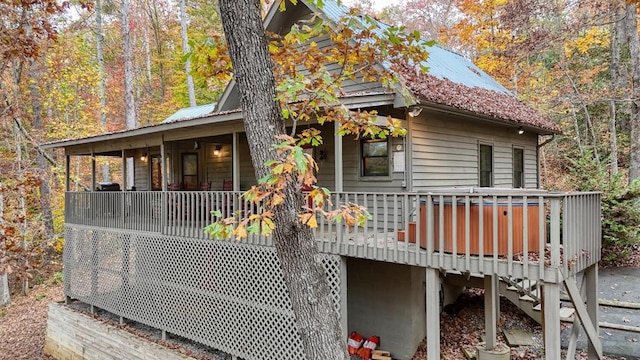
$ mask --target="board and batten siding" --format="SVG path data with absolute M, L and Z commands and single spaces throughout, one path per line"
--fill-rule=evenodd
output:
M 415 118 L 411 126 L 412 164 L 412 184 L 415 191 L 425 190 L 436 187 L 479 187 L 479 144 L 493 145 L 493 187 L 511 188 L 513 181 L 513 147 L 524 149 L 524 182 L 526 188 L 537 188 L 537 135 L 529 132 L 519 135 L 516 128 L 470 120 L 440 113 L 423 111 L 421 115 Z

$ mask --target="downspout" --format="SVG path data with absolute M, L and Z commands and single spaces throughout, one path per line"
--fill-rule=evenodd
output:
M 539 190 L 541 186 L 540 171 L 540 164 L 541 166 L 540 159 L 540 149 L 555 139 L 556 134 L 552 134 L 551 137 L 536 146 L 537 168 L 536 166 L 537 178 L 537 187 Z M 540 135 L 537 136 L 540 137 Z

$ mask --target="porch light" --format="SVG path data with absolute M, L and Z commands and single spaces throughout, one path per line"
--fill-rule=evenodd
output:
M 143 153 L 140 157 L 140 160 L 144 162 L 148 161 L 147 160 L 147 153 Z
M 220 145 L 216 145 L 214 149 L 214 153 L 213 151 L 214 156 L 219 156 L 221 151 L 222 146 Z
M 520 135 L 524 134 L 525 131 L 524 130 L 522 127 L 519 127 L 518 130 L 518 134 Z

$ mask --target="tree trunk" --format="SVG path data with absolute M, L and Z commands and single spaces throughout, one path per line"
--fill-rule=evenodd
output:
M 99 84 L 98 89 L 100 124 L 105 133 L 107 130 L 106 103 L 106 85 L 104 65 L 105 64 L 102 45 L 103 44 L 102 25 L 102 5 L 101 0 L 96 0 L 95 6 L 96 20 L 96 55 L 98 67 Z M 101 167 L 102 181 L 109 181 L 109 165 L 106 161 Z
M 125 108 L 125 120 L 127 129 L 135 129 L 137 126 L 134 91 L 134 74 L 132 53 L 131 32 L 131 26 L 129 20 L 130 4 L 130 0 L 123 0 L 122 11 L 122 27 L 123 49 L 124 66 Z
M 615 176 L 618 172 L 618 156 L 617 133 L 617 106 L 615 98 L 619 97 L 621 90 L 625 87 L 621 64 L 622 47 L 624 43 L 625 27 L 625 9 L 622 1 L 618 0 L 613 0 L 611 8 L 612 20 L 610 27 L 610 50 L 611 54 L 610 69 L 612 92 L 612 99 L 609 104 L 610 110 L 610 142 L 611 152 L 610 156 L 611 162 L 611 174 Z
M 328 360 L 348 358 L 337 312 L 334 307 L 323 267 L 319 261 L 317 246 L 311 229 L 301 224 L 297 216 L 303 202 L 302 196 L 291 183 L 284 190 L 285 202 L 274 209 L 276 223 L 273 238 L 291 301 L 306 358 L 310 360 L 320 359 Z M 219 0 L 222 22 L 236 79 L 244 117 L 244 125 L 257 178 L 261 178 L 269 172 L 264 162 L 278 157 L 272 146 L 277 142 L 274 136 L 286 133 L 280 105 L 276 99 L 275 82 L 260 13 L 259 0 Z
M 180 10 L 181 32 L 183 52 L 184 54 L 188 54 L 190 52 L 190 48 L 188 42 L 187 24 L 186 7 L 186 0 L 180 0 Z M 191 107 L 196 106 L 195 90 L 193 78 L 191 74 L 191 62 L 188 57 L 185 63 L 185 67 L 187 86 L 188 93 L 189 99 L 189 103 Z
M 136 115 L 134 89 L 134 74 L 132 53 L 131 26 L 129 20 L 130 0 L 123 0 L 122 11 L 122 28 L 123 46 L 125 86 L 125 120 L 127 129 L 135 129 L 138 125 Z M 127 159 L 126 174 L 123 174 L 123 180 L 126 176 L 128 186 L 133 185 L 134 173 L 133 175 L 134 165 L 133 159 Z
M 631 129 L 630 136 L 630 149 L 629 182 L 631 183 L 636 179 L 640 178 L 640 38 L 638 34 L 637 21 L 637 5 L 634 3 L 627 3 L 626 12 L 626 23 L 627 39 L 629 47 L 631 65 L 632 69 L 632 88 L 630 110 L 630 125 Z
M 37 157 L 36 159 L 38 168 L 42 173 L 48 175 L 42 177 L 42 181 L 40 185 L 40 200 L 41 212 L 45 230 L 46 242 L 52 239 L 54 234 L 53 217 L 50 202 L 50 188 L 48 180 L 50 176 L 49 166 L 42 152 L 37 152 Z M 29 82 L 29 86 L 32 100 L 33 122 L 34 130 L 43 131 L 41 101 L 41 94 L 39 89 L 36 85 L 41 77 L 38 73 L 35 62 L 32 62 L 29 71 L 29 75 L 32 81 Z
M 9 304 L 10 300 L 10 293 L 8 285 L 8 277 L 6 273 L 2 273 L 0 276 L 0 306 L 5 306 Z M 0 237 L 1 241 L 5 241 L 4 238 L 4 229 L 2 226 L 4 223 L 4 192 L 3 186 L 0 182 Z M 0 258 L 5 257 L 3 252 L 4 247 L 0 247 Z

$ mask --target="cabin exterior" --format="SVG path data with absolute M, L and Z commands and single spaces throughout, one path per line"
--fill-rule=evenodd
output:
M 569 293 L 581 323 L 589 336 L 591 356 L 602 357 L 598 338 L 597 269 L 601 245 L 600 195 L 596 193 L 552 193 L 540 189 L 539 150 L 545 140 L 559 131 L 554 125 L 526 106 L 469 61 L 440 47 L 433 47 L 429 60 L 430 75 L 407 75 L 407 86 L 419 100 L 415 105 L 406 105 L 398 93 L 385 91 L 379 84 L 354 81 L 348 85 L 341 103 L 351 110 L 366 109 L 401 120 L 408 132 L 405 137 L 379 141 L 336 136 L 334 125 L 310 124 L 322 130 L 324 145 L 310 150 L 320 167 L 317 184 L 331 189 L 333 206 L 351 202 L 367 206 L 372 216 L 365 226 L 352 228 L 320 220 L 315 236 L 346 336 L 351 331 L 381 336 L 383 347 L 398 359 L 410 359 L 419 343 L 426 335 L 429 359 L 439 359 L 439 314 L 442 306 L 454 300 L 461 285 L 486 288 L 486 347 L 481 350 L 488 354 L 495 344 L 500 292 L 544 324 L 546 359 L 560 359 L 560 289 Z M 137 129 L 46 144 L 47 148 L 64 148 L 67 159 L 67 188 L 65 203 L 64 291 L 68 297 L 137 322 L 208 345 L 244 359 L 299 359 L 303 357 L 287 292 L 270 237 L 252 235 L 245 241 L 214 241 L 202 229 L 214 220 L 210 210 L 253 212 L 261 209 L 245 203 L 239 195 L 256 182 L 233 80 L 218 103 L 180 110 L 160 124 Z M 274 31 L 286 28 L 295 20 L 317 12 L 334 21 L 347 10 L 329 0 L 321 10 L 303 0 L 283 14 L 273 8 L 266 17 L 265 26 Z M 77 156 L 92 163 L 91 191 L 71 191 L 70 165 Z M 97 182 L 96 156 L 121 158 L 121 184 Z M 458 100 L 436 90 L 450 87 L 467 98 Z M 583 274 L 582 290 L 575 284 L 577 274 Z M 520 297 L 526 294 L 533 300 L 525 304 Z M 49 350 L 56 340 L 48 335 Z

